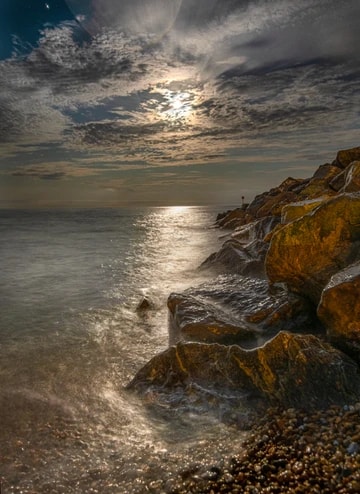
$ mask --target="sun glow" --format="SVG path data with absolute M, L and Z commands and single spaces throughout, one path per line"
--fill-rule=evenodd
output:
M 162 116 L 171 121 L 175 121 L 187 119 L 191 116 L 193 108 L 192 105 L 192 97 L 190 93 L 186 92 L 179 92 L 167 91 L 165 94 L 165 102 L 161 108 L 161 112 Z

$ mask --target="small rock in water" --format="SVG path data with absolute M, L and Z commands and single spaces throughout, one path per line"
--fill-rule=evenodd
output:
M 143 298 L 143 299 L 138 305 L 136 309 L 137 312 L 142 313 L 149 310 L 153 308 L 153 305 L 150 300 L 146 297 Z

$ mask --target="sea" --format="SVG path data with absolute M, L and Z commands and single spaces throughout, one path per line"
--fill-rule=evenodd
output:
M 166 414 L 150 411 L 143 398 L 128 391 L 126 386 L 140 368 L 156 354 L 169 347 L 167 295 L 199 284 L 212 274 L 197 269 L 202 261 L 221 246 L 220 232 L 213 227 L 217 212 L 227 208 L 205 206 L 113 209 L 19 210 L 0 210 L 0 494 L 20 493 L 35 494 L 99 493 L 134 494 L 173 492 L 176 481 L 195 464 L 219 461 L 242 442 L 242 434 L 211 411 L 174 410 Z M 145 314 L 136 308 L 146 296 L 152 306 Z

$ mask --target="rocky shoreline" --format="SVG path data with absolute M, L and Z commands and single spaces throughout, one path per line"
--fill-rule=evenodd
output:
M 228 231 L 227 239 L 220 250 L 206 259 L 200 268 L 214 271 L 214 280 L 181 293 L 169 295 L 170 333 L 171 347 L 149 361 L 128 385 L 128 389 L 139 393 L 150 406 L 195 405 L 207 399 L 210 408 L 217 409 L 227 400 L 233 421 L 243 428 L 249 426 L 241 418 L 241 404 L 252 410 L 257 418 L 252 425 L 253 432 L 241 456 L 233 456 L 226 468 L 213 467 L 207 474 L 195 474 L 184 484 L 149 492 L 190 493 L 244 492 L 261 493 L 293 492 L 300 493 L 360 492 L 360 147 L 338 152 L 334 162 L 319 167 L 312 177 L 304 180 L 288 178 L 280 186 L 258 196 L 248 205 L 218 215 L 217 226 Z M 260 421 L 255 412 L 259 410 L 266 411 Z

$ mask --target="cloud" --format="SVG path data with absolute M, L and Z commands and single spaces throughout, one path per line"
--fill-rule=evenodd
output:
M 101 168 L 96 169 L 92 167 L 90 168 L 77 165 L 76 163 L 58 162 L 51 163 L 40 163 L 29 166 L 22 166 L 17 168 L 9 174 L 16 177 L 27 177 L 36 178 L 44 180 L 59 180 L 64 178 L 77 177 L 83 177 L 97 175 L 104 170 Z
M 357 25 L 360 6 L 355 0 L 340 4 L 334 0 L 300 0 L 296 3 L 285 0 L 186 0 L 170 2 L 163 0 L 135 0 L 118 2 L 114 0 L 94 0 L 87 11 L 78 11 L 79 1 L 68 0 L 68 4 L 92 35 L 92 39 L 77 41 L 78 25 L 75 21 L 42 30 L 38 45 L 28 55 L 16 56 L 0 62 L 0 142 L 7 143 L 9 151 L 31 161 L 32 167 L 15 167 L 14 174 L 54 180 L 100 172 L 103 163 L 114 161 L 114 168 L 122 171 L 161 166 L 165 163 L 181 166 L 193 163 L 211 163 L 246 154 L 245 148 L 266 150 L 269 143 L 281 140 L 288 145 L 297 140 L 299 133 L 308 140 L 324 139 L 330 132 L 339 134 L 344 128 L 355 130 L 360 104 L 360 63 L 357 47 L 360 43 L 360 32 Z M 92 172 L 77 162 L 54 166 L 42 163 L 41 152 L 54 153 L 56 160 L 61 149 L 63 153 L 77 153 L 95 165 Z

